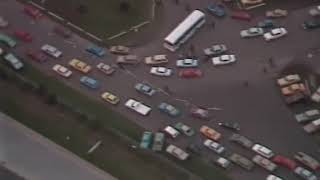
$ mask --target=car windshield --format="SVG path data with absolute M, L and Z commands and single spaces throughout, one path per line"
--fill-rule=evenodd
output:
M 278 35 L 281 34 L 282 31 L 279 29 L 274 29 L 270 32 L 274 35 Z
M 213 46 L 213 50 L 216 51 L 220 51 L 222 49 L 220 45 L 215 45 L 217 46 Z
M 158 67 L 157 72 L 164 73 L 167 71 L 166 68 L 159 68 Z
M 258 33 L 259 32 L 257 28 L 250 28 L 249 31 L 251 33 Z
M 191 59 L 186 59 L 182 62 L 185 64 L 192 64 L 193 62 L 193 60 Z
M 142 90 L 146 92 L 147 92 L 151 91 L 151 87 L 150 87 L 146 85 L 144 85 L 143 87 L 142 85 Z

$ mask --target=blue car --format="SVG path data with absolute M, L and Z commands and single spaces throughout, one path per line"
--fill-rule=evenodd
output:
M 105 52 L 104 48 L 94 45 L 91 45 L 87 47 L 86 50 L 88 52 L 94 55 L 99 57 L 103 57 L 106 53 L 106 50 Z
M 208 12 L 212 14 L 213 15 L 217 16 L 218 17 L 222 17 L 226 15 L 225 9 L 223 5 L 219 4 L 210 4 L 207 8 Z
M 91 89 L 97 89 L 101 86 L 100 85 L 99 81 L 87 76 L 82 76 L 80 79 L 81 84 L 82 84 Z
M 270 19 L 265 19 L 265 20 L 258 22 L 257 26 L 260 28 L 273 28 L 274 26 L 274 24 L 272 20 Z
M 167 103 L 163 102 L 158 106 L 158 108 L 159 110 L 164 113 L 172 117 L 177 117 L 181 115 L 181 114 L 180 110 L 173 106 Z

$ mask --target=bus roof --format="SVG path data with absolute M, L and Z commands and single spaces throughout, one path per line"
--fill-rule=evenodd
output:
M 205 17 L 205 14 L 199 10 L 195 10 L 190 14 L 174 29 L 165 39 L 165 41 L 171 44 L 175 44 L 179 37 L 187 31 L 200 19 Z

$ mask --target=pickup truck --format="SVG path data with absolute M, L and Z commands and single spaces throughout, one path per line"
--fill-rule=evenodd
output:
M 126 107 L 134 111 L 135 111 L 140 114 L 145 116 L 148 115 L 151 110 L 151 108 L 147 106 L 140 102 L 133 99 L 129 99 L 125 104 Z
M 315 120 L 308 124 L 303 127 L 304 130 L 308 133 L 313 133 L 319 130 L 320 128 L 320 119 L 316 119 L 318 120 Z

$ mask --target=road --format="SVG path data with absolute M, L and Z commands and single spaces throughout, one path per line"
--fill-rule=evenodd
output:
M 125 71 L 118 69 L 114 76 L 108 77 L 94 69 L 90 75 L 103 82 L 101 87 L 97 92 L 90 91 L 79 84 L 80 73 L 75 72 L 73 77 L 68 80 L 58 77 L 50 68 L 57 63 L 66 64 L 73 58 L 79 58 L 93 65 L 103 61 L 111 64 L 115 62 L 116 57 L 111 55 L 101 59 L 90 56 L 84 50 L 90 42 L 75 35 L 70 41 L 65 41 L 51 33 L 52 27 L 57 24 L 46 17 L 38 21 L 33 21 L 21 12 L 22 6 L 14 1 L 8 1 L 0 3 L 0 9 L 10 9 L 10 11 L 2 11 L 5 18 L 12 22 L 11 27 L 4 31 L 11 34 L 13 29 L 24 29 L 34 35 L 34 42 L 30 44 L 19 45 L 14 51 L 22 56 L 27 48 L 39 49 L 43 44 L 48 43 L 60 48 L 65 53 L 61 60 L 51 60 L 45 64 L 32 63 L 38 68 L 45 73 L 60 79 L 68 85 L 100 101 L 99 95 L 106 90 L 115 93 L 123 103 L 129 98 L 134 98 L 142 101 L 153 108 L 149 117 L 144 118 L 128 110 L 123 106 L 113 107 L 105 105 L 123 114 L 145 128 L 156 131 L 168 125 L 181 121 L 198 130 L 201 125 L 206 124 L 222 132 L 223 136 L 222 144 L 226 146 L 229 153 L 236 152 L 252 158 L 253 153 L 231 144 L 227 140 L 231 133 L 217 126 L 218 121 L 232 121 L 240 123 L 242 129 L 241 133 L 253 140 L 269 147 L 277 153 L 292 157 L 295 152 L 304 151 L 319 159 L 318 146 L 315 140 L 304 132 L 299 124 L 295 122 L 292 111 L 285 105 L 275 84 L 275 79 L 280 70 L 298 55 L 305 54 L 310 48 L 319 47 L 320 41 L 319 37 L 320 31 L 316 30 L 308 32 L 304 31 L 300 25 L 308 17 L 307 8 L 301 8 L 291 7 L 288 18 L 276 20 L 277 26 L 285 26 L 289 32 L 288 36 L 275 42 L 265 43 L 262 38 L 258 38 L 245 40 L 240 38 L 239 31 L 252 26 L 263 19 L 263 10 L 254 12 L 255 18 L 250 22 L 244 22 L 233 20 L 229 18 L 217 19 L 208 15 L 206 24 L 178 53 L 170 53 L 162 47 L 163 38 L 188 14 L 186 10 L 186 2 L 193 9 L 204 9 L 210 1 L 206 0 L 197 1 L 187 0 L 177 5 L 172 1 L 164 1 L 161 24 L 155 33 L 146 33 L 147 39 L 151 39 L 148 43 L 134 48 L 134 53 L 141 57 L 163 53 L 168 54 L 170 61 L 169 66 L 173 67 L 178 55 L 187 51 L 191 43 L 195 46 L 195 54 L 201 58 L 200 68 L 204 71 L 204 79 L 184 80 L 175 76 L 171 78 L 160 78 L 149 75 L 149 67 L 141 64 L 133 67 L 127 66 Z M 230 66 L 216 68 L 202 59 L 202 49 L 216 43 L 225 43 L 229 48 L 229 52 L 236 54 L 238 62 Z M 156 87 L 161 88 L 168 86 L 173 93 L 169 95 L 159 92 L 152 99 L 139 94 L 133 89 L 134 84 L 142 81 L 148 82 Z M 194 104 L 209 107 L 218 107 L 224 109 L 221 111 L 212 111 L 213 119 L 207 122 L 192 119 L 189 115 L 190 104 Z M 260 179 L 266 176 L 267 172 L 258 167 L 252 172 L 246 172 L 237 167 L 230 169 L 230 174 L 240 180 L 255 179 Z M 172 103 L 182 110 L 183 115 L 176 119 L 169 118 L 158 111 L 156 106 L 163 101 Z M 277 174 L 286 179 L 294 180 L 298 179 L 292 173 L 280 168 Z M 191 139 L 179 138 L 171 143 L 185 146 Z M 272 68 L 268 65 L 267 61 L 271 56 L 275 61 L 276 67 Z M 203 152 L 208 157 L 216 156 L 208 151 Z M 216 24 L 214 30 L 210 24 L 214 20 Z M 202 139 L 197 137 L 193 140 L 201 143 Z M 248 87 L 243 85 L 246 80 L 250 83 Z M 263 68 L 267 68 L 267 73 L 263 72 Z
M 73 180 L 116 180 L 115 178 L 85 161 L 81 159 L 65 149 L 55 144 L 39 134 L 29 129 L 2 113 L 0 113 L 0 144 L 1 148 L 0 153 L 0 162 L 4 162 L 4 166 L 22 176 L 28 180 Z

